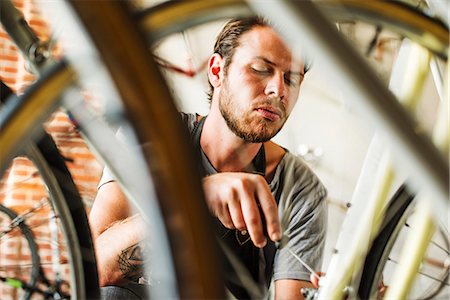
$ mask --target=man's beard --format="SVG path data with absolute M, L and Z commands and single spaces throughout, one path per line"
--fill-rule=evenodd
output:
M 241 115 L 238 108 L 233 101 L 237 99 L 230 93 L 227 82 L 224 83 L 219 99 L 219 109 L 229 129 L 237 136 L 247 142 L 254 143 L 261 143 L 269 141 L 273 137 L 280 131 L 286 120 L 286 117 L 284 119 L 279 127 L 274 127 L 273 122 L 264 118 L 258 118 L 250 116 L 253 111 L 243 112 Z M 267 102 L 260 104 L 272 104 L 273 100 L 267 100 Z M 283 107 L 281 119 L 286 115 Z

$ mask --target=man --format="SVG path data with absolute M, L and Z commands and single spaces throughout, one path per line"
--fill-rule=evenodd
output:
M 311 286 L 309 272 L 289 251 L 296 253 L 313 268 L 320 269 L 325 236 L 326 218 L 325 189 L 317 178 L 301 160 L 270 140 L 281 129 L 296 103 L 305 71 L 304 62 L 296 60 L 275 30 L 260 17 L 229 21 L 218 36 L 213 54 L 208 61 L 208 76 L 211 87 L 210 97 L 212 109 L 207 117 L 181 114 L 191 133 L 193 142 L 201 157 L 201 164 L 204 172 L 203 185 L 208 207 L 213 215 L 217 217 L 217 234 L 239 259 L 257 284 L 267 289 L 273 274 L 276 299 L 302 299 L 301 288 Z M 138 216 L 130 216 L 130 209 L 124 196 L 114 181 L 104 179 L 91 212 L 90 220 L 96 245 L 102 252 L 97 251 L 101 285 L 122 284 L 139 276 L 138 267 L 143 249 L 139 243 L 142 239 L 135 228 L 144 225 Z M 237 298 L 249 298 L 246 289 L 240 282 L 236 282 L 236 278 L 227 278 L 227 287 Z M 279 241 L 283 237 L 283 247 L 277 251 L 273 242 Z M 227 275 L 237 277 L 230 265 L 226 264 Z

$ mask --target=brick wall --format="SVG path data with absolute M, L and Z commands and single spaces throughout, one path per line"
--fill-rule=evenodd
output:
M 46 129 L 53 137 L 61 152 L 68 160 L 68 166 L 87 208 L 91 206 L 96 193 L 96 186 L 101 174 L 102 166 L 94 157 L 65 113 L 57 110 L 46 124 Z M 4 175 L 0 182 L 0 203 L 15 210 L 19 214 L 38 206 L 42 199 L 47 199 L 47 193 L 42 181 L 33 163 L 25 157 L 17 157 L 12 163 L 9 169 Z M 2 28 L 0 28 L 0 77 L 2 81 L 18 94 L 22 93 L 36 78 L 26 70 L 25 62 L 16 48 Z M 30 268 L 3 268 L 7 266 L 26 264 L 30 263 L 30 257 L 25 240 L 16 233 L 0 238 L 0 276 L 25 277 Z M 39 246 L 39 252 L 43 265 L 52 261 L 52 249 L 50 245 L 50 232 L 49 225 L 50 213 L 47 205 L 36 210 L 29 219 L 27 223 L 32 229 Z M 25 17 L 33 29 L 41 39 L 46 40 L 49 36 L 49 29 L 36 4 L 31 0 L 15 0 L 14 4 L 24 13 Z M 22 291 L 9 287 L 0 282 L 0 299 L 19 299 Z M 63 245 L 59 245 L 63 253 L 60 259 L 62 267 L 61 271 L 67 275 L 67 268 L 65 264 L 67 260 Z M 54 271 L 45 266 L 44 271 L 51 279 L 54 275 Z M 4 228 L 8 221 L 0 218 L 0 228 Z

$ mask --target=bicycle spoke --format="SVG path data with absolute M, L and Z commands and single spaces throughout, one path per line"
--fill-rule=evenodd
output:
M 448 255 L 450 255 L 450 250 L 445 249 L 444 247 L 440 245 L 436 242 L 432 240 L 433 241 L 429 242 L 444 252 Z M 405 223 L 405 225 L 408 229 L 412 229 L 410 225 L 407 223 Z
M 43 207 L 49 204 L 48 202 L 43 199 L 37 204 L 38 205 L 33 207 L 21 214 L 14 218 L 10 223 L 5 226 L 5 227 L 9 228 L 2 231 L 3 235 L 0 235 L 0 238 L 18 228 L 19 224 L 23 222 L 28 219 L 28 216 L 31 216 L 37 211 Z M 48 221 L 46 222 L 44 218 L 44 221 L 42 221 L 32 226 L 28 226 L 30 229 L 38 227 L 48 223 Z
M 448 267 L 445 273 L 444 271 L 443 277 L 446 279 L 442 280 L 441 278 L 438 278 L 423 272 L 424 271 L 418 271 L 417 273 L 427 278 L 437 282 L 440 284 L 440 287 L 438 288 L 438 292 L 443 286 L 449 286 L 450 288 L 450 284 L 448 281 L 448 271 L 449 273 Z M 388 257 L 387 261 L 388 261 L 394 264 L 398 265 L 398 261 Z M 445 264 L 443 263 L 442 263 L 443 265 Z
M 32 264 L 30 263 L 26 264 L 16 265 L 6 265 L 0 266 L 0 271 L 5 271 L 13 269 L 21 269 L 32 268 Z M 63 265 L 67 265 L 68 264 L 68 260 L 64 259 L 64 260 L 59 261 L 59 264 Z M 53 262 L 50 262 L 46 263 L 40 263 L 41 266 L 48 266 L 53 264 Z
M 5 277 L 0 276 L 0 281 L 4 282 L 8 285 L 14 288 L 18 288 L 22 289 L 26 291 L 31 291 L 34 293 L 38 293 L 43 295 L 47 298 L 46 299 L 50 296 L 51 298 L 55 292 L 56 291 L 48 290 L 46 291 L 36 286 L 31 286 L 29 285 L 25 282 L 17 278 Z

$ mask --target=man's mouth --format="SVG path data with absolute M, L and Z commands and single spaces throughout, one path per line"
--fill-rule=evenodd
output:
M 264 117 L 265 118 L 271 121 L 276 121 L 280 119 L 281 117 L 281 113 L 277 108 L 270 106 L 266 107 L 260 107 L 256 109 L 258 113 Z

